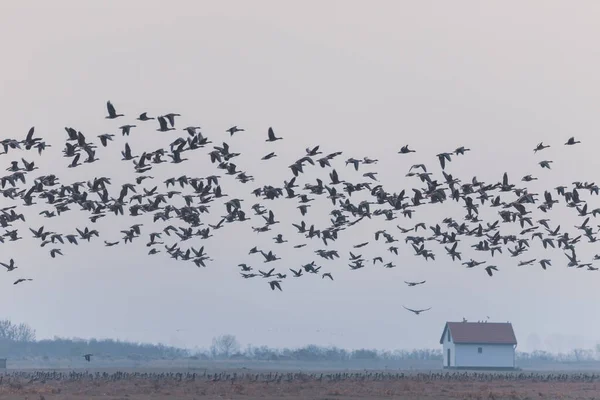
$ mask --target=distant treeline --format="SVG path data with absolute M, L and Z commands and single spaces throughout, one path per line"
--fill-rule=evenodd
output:
M 36 340 L 35 330 L 25 324 L 14 324 L 7 320 L 0 320 L 0 358 L 34 358 L 51 359 L 80 357 L 84 354 L 91 353 L 97 358 L 105 359 L 156 360 L 169 360 L 180 359 L 277 361 L 340 362 L 356 360 L 388 361 L 419 360 L 443 360 L 442 349 L 423 349 L 390 351 L 369 349 L 348 350 L 340 348 L 311 345 L 293 349 L 249 345 L 243 350 L 234 335 L 223 335 L 214 338 L 210 347 L 206 350 L 194 351 L 158 344 L 146 344 L 107 339 L 70 339 L 54 337 L 54 339 Z M 567 354 L 554 354 L 542 351 L 527 352 L 517 352 L 517 360 L 536 362 L 580 362 L 600 360 L 600 346 L 594 350 L 580 349 L 574 350 Z
M 144 344 L 120 341 L 109 339 L 100 340 L 92 339 L 76 339 L 54 338 L 54 339 L 29 342 L 15 341 L 0 338 L 0 358 L 37 358 L 50 359 L 80 357 L 85 354 L 91 353 L 100 358 L 108 357 L 113 358 L 128 358 L 134 360 L 167 359 L 173 359 L 189 357 L 189 351 L 159 344 Z
M 350 350 L 334 347 L 323 347 L 315 345 L 309 345 L 299 348 L 291 349 L 287 348 L 279 349 L 266 346 L 253 346 L 249 345 L 245 350 L 235 352 L 228 356 L 225 353 L 215 352 L 212 348 L 208 351 L 195 354 L 193 358 L 216 359 L 241 359 L 261 361 L 308 361 L 315 362 L 322 361 L 335 362 L 357 360 L 386 360 L 390 361 L 411 360 L 442 360 L 442 353 L 441 349 L 430 349 L 385 351 L 370 349 L 364 349 Z
M 98 340 L 94 339 L 72 339 L 60 338 L 37 340 L 35 330 L 26 324 L 14 324 L 8 320 L 0 320 L 0 358 L 26 358 L 31 357 L 49 359 L 78 357 L 90 353 L 98 357 L 106 357 L 140 359 L 170 359 L 185 358 L 190 356 L 190 351 L 160 344 L 142 344 L 109 339 Z

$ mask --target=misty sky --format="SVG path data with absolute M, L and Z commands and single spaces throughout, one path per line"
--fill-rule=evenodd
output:
M 225 140 L 242 155 L 237 163 L 257 180 L 244 186 L 231 179 L 222 184 L 231 197 L 245 197 L 245 210 L 256 202 L 249 191 L 264 184 L 279 185 L 290 176 L 287 166 L 304 154 L 304 148 L 319 144 L 324 152 L 343 151 L 335 166 L 343 179 L 365 180 L 342 163 L 347 158 L 368 156 L 381 162 L 364 170 L 379 171 L 379 178 L 389 192 L 425 186 L 404 176 L 412 164 L 423 162 L 442 178 L 435 154 L 464 145 L 473 151 L 452 160 L 447 171 L 464 180 L 500 181 L 505 170 L 516 184 L 527 173 L 540 178 L 527 186 L 536 193 L 575 181 L 595 181 L 599 140 L 600 68 L 600 4 L 595 2 L 519 1 L 486 2 L 322 1 L 156 1 L 84 2 L 75 0 L 2 2 L 0 12 L 2 137 L 24 137 L 31 126 L 53 146 L 44 156 L 26 155 L 41 168 L 35 173 L 56 173 L 65 182 L 112 175 L 116 189 L 133 178 L 132 168 L 119 160 L 125 140 L 116 128 L 146 110 L 150 116 L 178 111 L 177 128 L 198 124 L 215 145 Z M 412 222 L 403 218 L 386 224 L 379 218 L 344 233 L 334 245 L 343 259 L 329 263 L 312 254 L 322 243 L 311 244 L 299 252 L 270 239 L 278 232 L 291 239 L 296 235 L 290 223 L 302 220 L 295 201 L 283 200 L 268 206 L 282 223 L 274 231 L 258 235 L 247 225 L 231 224 L 203 243 L 214 262 L 204 269 L 170 259 L 163 253 L 149 258 L 144 239 L 130 245 L 105 248 L 101 240 L 120 240 L 119 232 L 135 222 L 129 217 L 107 217 L 95 224 L 103 237 L 88 245 L 62 247 L 66 256 L 52 260 L 26 228 L 42 226 L 65 233 L 91 224 L 81 212 L 69 212 L 66 218 L 45 220 L 29 210 L 28 225 L 18 225 L 24 240 L 0 245 L 0 262 L 13 256 L 20 265 L 18 272 L 0 273 L 1 316 L 36 327 L 39 337 L 108 337 L 195 347 L 208 345 L 213 335 L 234 333 L 243 345 L 298 346 L 311 343 L 347 347 L 391 348 L 436 347 L 445 321 L 463 319 L 513 322 L 520 348 L 564 351 L 574 346 L 592 346 L 600 339 L 596 308 L 600 297 L 598 273 L 566 268 L 566 258 L 559 249 L 552 252 L 553 266 L 544 272 L 539 266 L 519 267 L 507 255 L 493 259 L 501 271 L 490 279 L 481 268 L 467 269 L 446 256 L 442 247 L 432 244 L 438 260 L 426 262 L 402 242 L 399 257 L 385 256 L 399 265 L 394 270 L 372 265 L 350 272 L 346 260 L 350 245 L 373 239 L 373 232 L 384 227 L 400 238 L 396 224 L 407 227 L 421 220 L 432 224 L 447 216 L 462 218 L 464 212 L 457 203 L 423 207 Z M 242 280 L 236 265 L 243 262 L 263 268 L 262 259 L 247 256 L 253 245 L 274 250 L 282 258 L 277 269 L 295 268 L 314 259 L 334 274 L 334 282 L 315 276 L 284 280 L 283 292 L 272 292 L 264 279 Z M 64 126 L 72 126 L 92 138 L 103 133 L 118 133 L 110 147 L 98 151 L 101 162 L 67 171 L 61 152 L 66 135 Z M 155 123 L 134 130 L 127 140 L 136 154 L 165 146 L 186 132 L 159 133 Z M 155 176 L 159 182 L 170 176 L 206 176 L 216 172 L 207 157 L 196 153 L 187 164 L 159 166 Z M 550 217 L 572 231 L 582 221 L 561 202 Z M 323 198 L 306 217 L 308 223 L 324 225 L 330 206 Z M 584 242 L 577 248 L 580 260 L 590 260 L 600 249 Z M 127 116 L 115 121 L 105 120 L 107 99 Z M 326 177 L 329 170 L 313 168 L 302 179 L 302 184 Z M 0 158 L 4 169 L 23 155 L 16 151 Z M 285 140 L 265 144 L 269 125 Z M 532 150 L 540 140 L 553 146 L 535 157 Z M 235 124 L 247 130 L 231 138 L 223 131 Z M 216 223 L 225 210 L 216 206 L 206 222 Z M 401 307 L 434 308 L 417 317 Z M 17 275 L 36 279 L 19 287 L 11 285 Z M 567 148 L 563 144 L 572 134 L 584 144 Z M 418 152 L 407 156 L 396 154 L 405 143 Z M 424 286 L 408 288 L 403 280 L 428 280 Z M 526 257 L 544 258 L 537 242 Z M 537 163 L 544 159 L 553 160 L 552 170 L 542 170 Z M 280 155 L 267 164 L 259 158 L 271 151 Z M 495 211 L 487 211 L 486 221 L 499 219 Z M 378 254 L 375 246 L 363 253 L 369 258 Z M 0 197 L 0 206 L 13 204 Z M 594 196 L 589 207 L 600 203 Z

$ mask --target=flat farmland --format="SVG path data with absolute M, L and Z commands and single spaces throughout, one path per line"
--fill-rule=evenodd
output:
M 401 372 L 379 371 L 276 372 L 237 370 L 215 371 L 169 371 L 124 369 L 82 370 L 47 370 L 9 371 L 0 376 L 0 399 L 48 400 L 53 399 L 77 400 L 101 398 L 109 400 L 120 399 L 321 399 L 378 399 L 383 398 L 408 399 L 600 399 L 600 374 L 588 371 L 578 372 L 535 372 L 531 371 L 504 373 L 486 372 Z

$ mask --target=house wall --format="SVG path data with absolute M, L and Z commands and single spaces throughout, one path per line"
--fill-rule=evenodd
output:
M 448 366 L 453 367 L 455 366 L 455 345 L 452 341 L 451 335 L 449 338 L 449 332 L 450 331 L 446 330 L 444 335 L 443 342 L 443 368 L 447 368 Z M 450 364 L 448 364 L 448 348 L 450 351 Z
M 452 353 L 456 354 L 454 362 L 451 366 L 462 367 L 494 367 L 509 368 L 514 367 L 514 355 L 515 350 L 513 345 L 469 344 L 455 344 Z M 482 348 L 482 353 L 478 353 L 478 348 Z

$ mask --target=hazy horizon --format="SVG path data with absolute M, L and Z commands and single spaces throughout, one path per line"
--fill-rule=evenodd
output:
M 473 150 L 452 160 L 447 169 L 457 178 L 497 182 L 505 171 L 516 184 L 527 173 L 540 178 L 526 186 L 539 193 L 565 183 L 595 180 L 600 82 L 595 78 L 600 62 L 595 40 L 600 34 L 598 3 L 534 2 L 407 2 L 311 1 L 298 3 L 271 1 L 176 2 L 142 1 L 95 3 L 61 0 L 50 3 L 27 1 L 0 5 L 0 35 L 4 48 L 0 105 L 4 111 L 2 138 L 24 138 L 31 125 L 51 146 L 44 155 L 16 152 L 0 157 L 4 169 L 25 154 L 40 167 L 35 177 L 51 170 L 67 182 L 103 175 L 114 177 L 113 191 L 134 175 L 127 165 L 127 177 L 120 175 L 122 146 L 127 140 L 135 153 L 164 146 L 186 133 L 179 128 L 197 124 L 215 146 L 225 141 L 242 155 L 238 164 L 257 180 L 245 185 L 226 179 L 222 188 L 233 196 L 244 196 L 247 210 L 254 200 L 249 191 L 290 177 L 288 165 L 305 154 L 305 147 L 320 145 L 323 152 L 344 151 L 335 166 L 341 176 L 360 177 L 342 163 L 346 158 L 367 156 L 381 160 L 372 169 L 389 192 L 421 186 L 405 174 L 413 163 L 424 163 L 441 178 L 436 154 L 464 146 Z M 566 268 L 561 251 L 554 250 L 552 268 L 519 267 L 505 255 L 495 260 L 501 270 L 491 278 L 482 270 L 454 263 L 436 246 L 436 262 L 417 258 L 402 241 L 394 270 L 372 265 L 350 272 L 346 262 L 348 245 L 371 239 L 380 222 L 367 222 L 364 229 L 339 239 L 340 260 L 326 264 L 336 279 L 332 282 L 319 276 L 285 280 L 283 292 L 271 291 L 264 279 L 241 279 L 236 265 L 244 261 L 263 268 L 262 260 L 247 256 L 256 243 L 277 251 L 280 269 L 296 268 L 316 257 L 311 246 L 299 253 L 284 250 L 271 240 L 278 230 L 257 236 L 248 226 L 201 242 L 214 260 L 204 269 L 160 255 L 149 257 L 143 242 L 106 249 L 101 240 L 121 239 L 117 232 L 130 226 L 135 218 L 109 216 L 93 224 L 74 210 L 67 220 L 43 218 L 34 214 L 18 228 L 24 241 L 0 244 L 0 262 L 14 257 L 20 266 L 17 275 L 36 279 L 21 286 L 13 286 L 15 273 L 0 272 L 0 301 L 7 306 L 2 317 L 34 326 L 39 337 L 94 337 L 169 344 L 191 348 L 209 343 L 214 336 L 230 332 L 244 344 L 295 347 L 311 344 L 384 349 L 437 348 L 445 321 L 484 320 L 513 323 L 520 350 L 540 349 L 557 352 L 600 343 L 600 322 L 594 320 L 599 273 Z M 60 156 L 68 125 L 94 139 L 102 133 L 115 133 L 115 142 L 100 151 L 101 162 L 67 171 L 68 161 Z M 92 225 L 103 235 L 94 243 L 63 247 L 65 256 L 51 259 L 25 228 L 42 226 L 61 231 Z M 157 183 L 169 176 L 206 176 L 216 171 L 206 156 L 197 154 L 190 162 L 153 170 Z M 458 219 L 464 215 L 458 203 L 428 206 L 411 221 L 400 216 L 389 227 L 439 222 L 448 213 Z M 134 119 L 145 110 L 152 116 L 178 111 L 177 131 L 162 133 Z M 294 205 L 284 200 L 272 205 L 285 237 L 296 235 L 289 224 L 303 219 Z M 548 217 L 570 230 L 581 220 L 562 204 Z M 108 99 L 126 116 L 115 121 L 105 120 Z M 323 202 L 305 221 L 316 224 L 330 207 Z M 316 167 L 302 176 L 302 185 L 330 172 Z M 582 242 L 579 259 L 591 260 L 594 244 Z M 124 123 L 137 123 L 130 136 L 123 138 L 117 128 Z M 264 141 L 270 125 L 283 140 L 268 144 Z M 224 131 L 234 124 L 247 130 L 232 138 Z M 406 144 L 418 151 L 407 158 L 396 153 Z M 401 306 L 433 309 L 416 317 Z M 536 156 L 532 150 L 540 141 L 553 146 Z M 543 159 L 554 160 L 551 170 L 541 169 L 537 162 Z M 568 148 L 562 145 L 572 135 L 583 143 Z M 279 156 L 265 164 L 259 158 L 274 150 Z M 403 281 L 427 280 L 427 284 L 408 288 Z M 529 257 L 542 258 L 538 242 Z M 206 222 L 218 223 L 220 208 Z M 592 209 L 600 201 L 586 194 Z M 0 196 L 0 208 L 12 204 Z M 486 211 L 485 221 L 499 219 Z
M 518 343 L 517 348 L 517 353 L 524 352 L 529 353 L 535 351 L 545 351 L 554 354 L 564 354 L 568 353 L 572 350 L 581 349 L 596 351 L 598 343 L 591 341 L 586 342 L 581 336 L 572 336 L 556 334 L 542 336 L 535 333 L 529 335 L 524 343 Z M 239 349 L 243 352 L 250 347 L 255 347 L 266 346 L 273 349 L 279 349 L 290 348 L 295 349 L 316 344 L 320 346 L 341 348 L 347 350 L 356 350 L 365 349 L 369 350 L 392 351 L 433 350 L 441 350 L 441 346 L 408 348 L 409 347 L 371 347 L 361 346 L 358 341 L 355 346 L 349 347 L 345 347 L 332 342 L 317 344 L 312 342 L 308 342 L 292 346 L 283 345 L 279 346 L 273 346 L 268 343 L 254 343 L 246 341 L 241 337 L 234 335 L 239 345 Z M 192 351 L 209 351 L 213 339 L 217 339 L 220 336 L 230 334 L 226 332 L 214 336 L 210 341 L 203 343 L 195 343 L 191 346 L 182 341 L 177 333 L 171 336 L 168 340 L 149 342 L 138 341 L 134 338 L 130 340 L 124 339 L 130 343 L 151 344 L 156 345 L 160 344 Z M 124 340 L 123 338 L 115 337 L 92 337 L 62 336 L 52 335 L 43 337 L 36 336 L 36 341 L 60 339 L 85 340 Z M 286 332 L 276 331 L 271 329 L 270 332 L 279 333 L 290 333 Z

